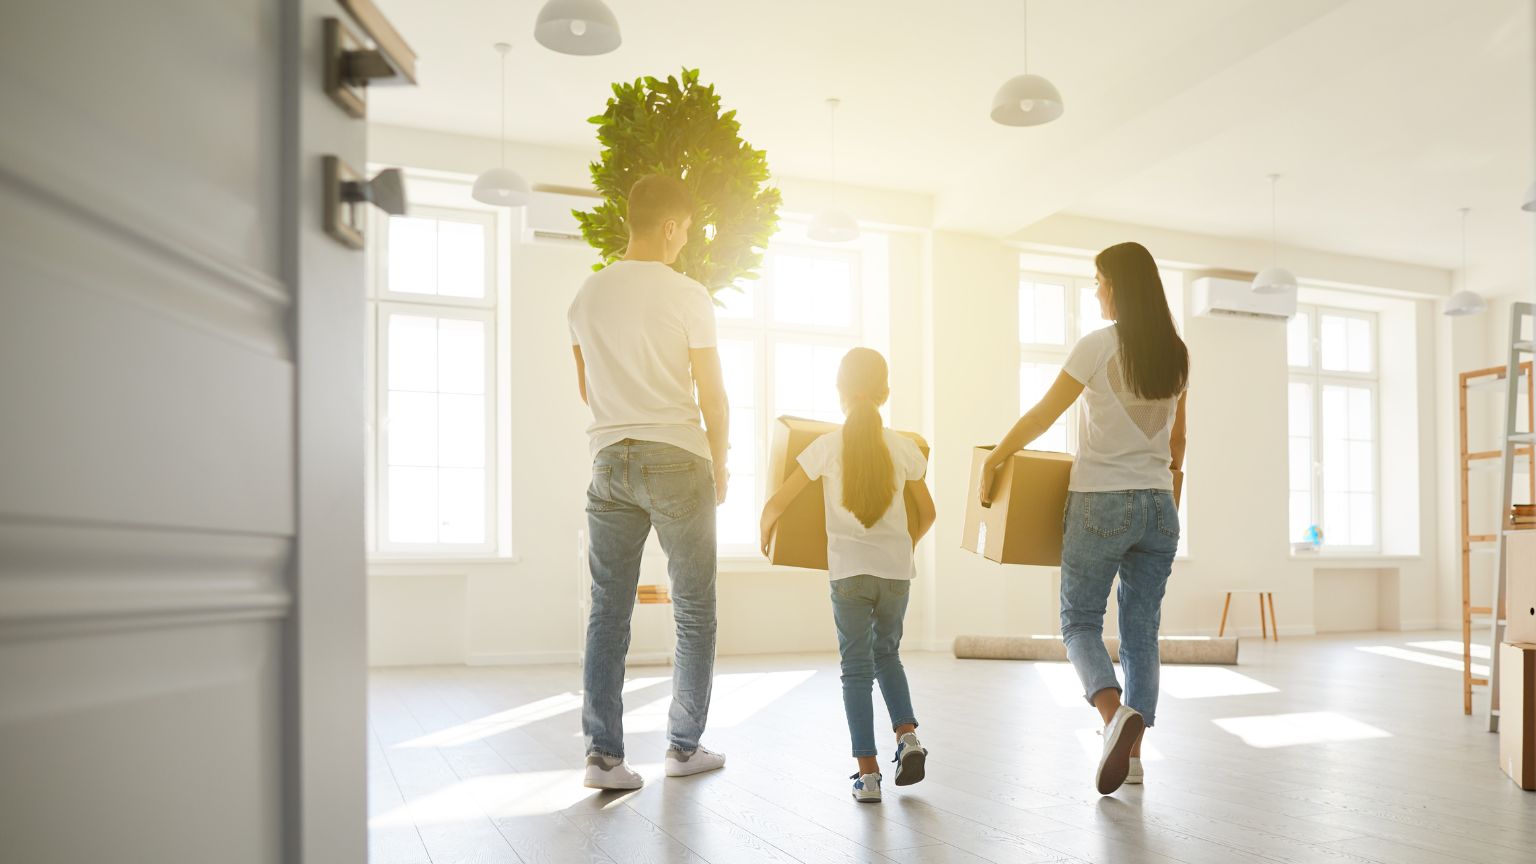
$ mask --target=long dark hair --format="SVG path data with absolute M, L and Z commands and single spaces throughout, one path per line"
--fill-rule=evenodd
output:
M 843 433 L 843 505 L 867 528 L 872 527 L 890 508 L 895 498 L 896 483 L 893 459 L 884 438 L 882 418 L 878 411 L 889 395 L 887 363 L 879 352 L 866 348 L 854 348 L 845 355 L 840 366 L 837 385 L 847 409 Z
M 1180 395 L 1187 387 L 1189 362 L 1188 349 L 1176 330 L 1156 264 L 1149 251 L 1139 243 L 1127 242 L 1106 248 L 1095 257 L 1095 267 L 1108 280 L 1115 311 L 1120 353 L 1126 384 L 1132 392 L 1145 399 L 1164 399 Z

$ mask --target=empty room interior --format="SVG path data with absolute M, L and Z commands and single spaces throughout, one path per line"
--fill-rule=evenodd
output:
M 0 860 L 39 861 L 703 864 L 1018 862 L 1533 862 L 1536 848 L 1536 4 L 1525 0 L 984 0 L 945 4 L 905 0 L 236 0 L 210 5 L 22 2 L 0 17 L 0 346 Z

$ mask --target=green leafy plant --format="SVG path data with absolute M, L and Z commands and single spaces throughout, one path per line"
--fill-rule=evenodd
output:
M 604 149 L 599 160 L 591 165 L 593 184 L 605 199 L 592 212 L 574 211 L 585 239 L 603 258 L 593 269 L 600 269 L 622 256 L 629 241 L 625 221 L 628 191 L 640 177 L 657 172 L 682 178 L 692 191 L 697 207 L 688 241 L 675 266 L 678 270 L 703 284 L 712 294 L 743 279 L 756 279 L 764 249 L 778 224 L 779 190 L 764 186 L 770 175 L 765 153 L 741 140 L 734 109 L 723 113 L 713 85 L 700 85 L 698 69 L 683 69 L 680 79 L 645 77 L 630 83 L 615 83 L 605 113 L 591 118 Z

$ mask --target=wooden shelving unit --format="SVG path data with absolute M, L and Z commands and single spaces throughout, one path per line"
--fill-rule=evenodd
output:
M 1498 388 L 1506 379 L 1509 367 L 1503 365 L 1459 373 L 1461 580 L 1464 714 L 1471 715 L 1473 686 L 1485 686 L 1489 680 L 1473 676 L 1472 668 L 1472 618 L 1477 615 L 1493 615 L 1492 607 L 1471 605 L 1471 565 L 1474 552 L 1483 549 L 1494 552 L 1500 536 L 1497 532 L 1473 534 L 1471 528 L 1469 487 L 1471 475 L 1481 464 L 1494 465 L 1504 456 L 1502 449 L 1474 451 L 1469 449 L 1468 391 Z M 1520 364 L 1521 374 L 1526 386 L 1527 429 L 1536 429 L 1536 383 L 1533 379 L 1531 361 Z M 1536 463 L 1532 445 L 1514 448 L 1515 458 L 1525 460 L 1529 479 L 1529 501 L 1536 502 Z M 1500 519 L 1509 520 L 1509 513 L 1502 513 Z

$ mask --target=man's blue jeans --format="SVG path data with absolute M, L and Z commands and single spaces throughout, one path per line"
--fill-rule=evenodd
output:
M 712 462 L 673 445 L 627 439 L 601 450 L 594 460 L 587 500 L 592 601 L 585 650 L 583 727 L 588 753 L 624 757 L 622 686 L 643 549 L 653 525 L 667 556 L 677 639 L 668 727 L 669 744 L 688 753 L 698 748 L 710 704 L 716 637 L 716 506 Z
M 1103 689 L 1121 689 L 1102 638 L 1107 596 L 1118 572 L 1120 579 L 1118 592 L 1120 644 L 1119 660 L 1125 678 L 1124 703 L 1142 714 L 1149 728 L 1154 722 L 1159 690 L 1158 634 L 1162 601 L 1178 542 L 1180 527 L 1173 493 L 1157 489 L 1110 492 L 1070 492 L 1065 514 L 1060 597 L 1061 628 L 1069 658 L 1082 683 L 1087 700 Z

